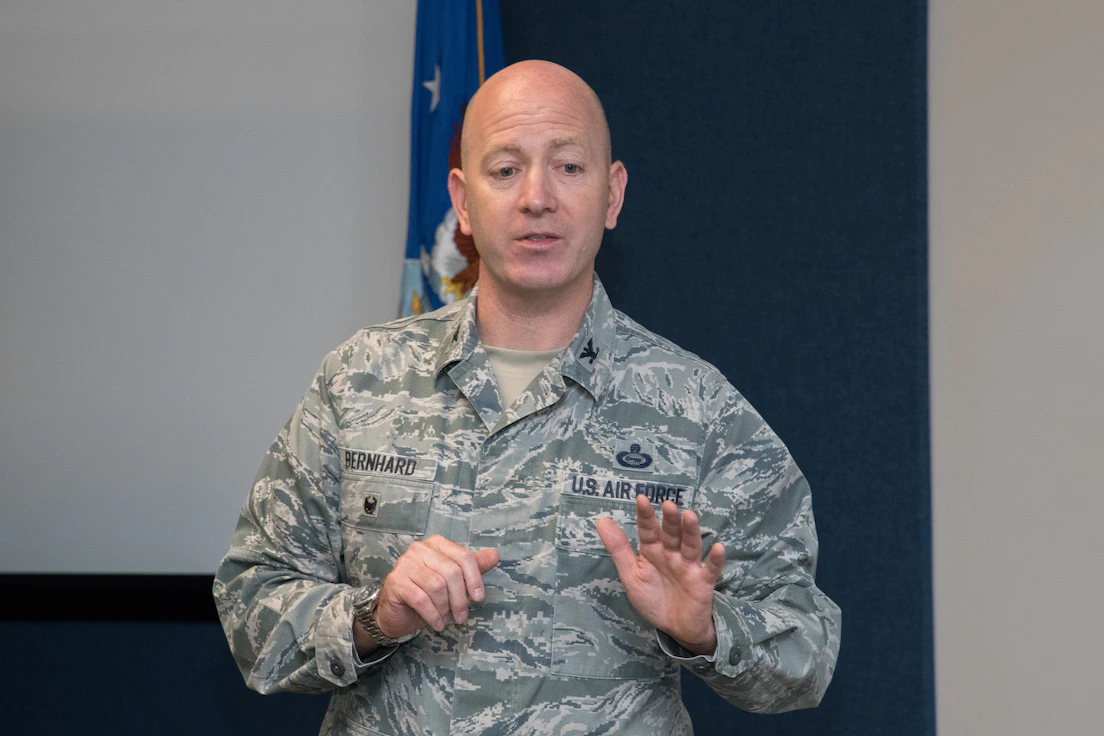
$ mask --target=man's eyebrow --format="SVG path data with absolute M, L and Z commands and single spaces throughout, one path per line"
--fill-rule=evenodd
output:
M 485 166 L 494 158 L 502 154 L 508 154 L 518 156 L 524 155 L 524 151 L 520 145 L 510 143 L 496 146 L 489 150 L 482 158 L 482 165 Z M 576 147 L 585 148 L 584 144 L 580 139 L 573 137 L 567 138 L 559 138 L 551 140 L 546 147 L 548 151 L 556 151 L 568 147 Z
M 485 166 L 495 157 L 504 153 L 519 156 L 523 153 L 522 148 L 516 144 L 502 144 L 490 149 L 482 158 L 481 164 Z
M 575 138 L 565 138 L 561 139 L 554 139 L 549 143 L 548 148 L 550 150 L 558 150 L 567 147 L 575 146 L 578 147 L 585 147 L 581 140 Z

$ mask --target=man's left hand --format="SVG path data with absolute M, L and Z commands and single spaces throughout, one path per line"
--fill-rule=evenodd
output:
M 643 496 L 637 496 L 636 502 L 640 555 L 636 555 L 627 536 L 611 518 L 600 519 L 596 526 L 598 534 L 613 560 L 630 602 L 638 612 L 658 629 L 670 635 L 682 646 L 695 654 L 713 654 L 718 642 L 712 616 L 714 587 L 722 569 L 725 558 L 724 547 L 718 543 L 713 545 L 704 564 L 702 560 L 702 541 L 697 517 L 693 511 L 681 512 L 672 501 L 664 501 L 662 527 L 650 502 Z

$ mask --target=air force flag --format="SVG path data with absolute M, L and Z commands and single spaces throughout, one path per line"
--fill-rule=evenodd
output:
M 399 315 L 426 313 L 466 295 L 478 277 L 478 259 L 472 239 L 460 233 L 447 191 L 448 170 L 460 166 L 460 138 L 463 113 L 468 101 L 485 79 L 503 67 L 503 53 L 498 0 L 418 0 L 411 127 L 411 160 L 408 232 Z

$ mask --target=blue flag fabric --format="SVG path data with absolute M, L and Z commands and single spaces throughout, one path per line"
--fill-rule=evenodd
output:
M 427 312 L 461 298 L 468 292 L 478 276 L 478 259 L 471 238 L 460 233 L 447 191 L 447 178 L 450 168 L 459 166 L 459 148 L 463 111 L 482 81 L 502 68 L 504 62 L 498 0 L 418 0 L 411 126 L 411 162 L 408 231 L 399 314 L 403 316 Z

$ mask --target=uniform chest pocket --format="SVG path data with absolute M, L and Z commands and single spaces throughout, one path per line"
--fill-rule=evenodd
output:
M 414 541 L 425 535 L 435 489 L 435 482 L 372 476 L 364 477 L 346 474 L 341 483 L 341 519 L 347 571 L 352 584 L 362 584 L 385 577 L 398 559 Z
M 656 642 L 655 629 L 630 604 L 612 560 L 597 534 L 594 523 L 602 517 L 612 518 L 625 532 L 637 551 L 638 547 L 635 507 L 633 503 L 564 493 L 561 497 L 556 533 L 557 568 L 552 643 L 552 669 L 553 674 L 609 679 L 652 679 L 662 677 L 668 668 L 677 669 L 663 654 Z
M 424 534 L 434 492 L 434 482 L 371 477 L 367 478 L 352 477 L 342 479 L 342 524 L 356 529 L 412 534 L 420 536 Z

